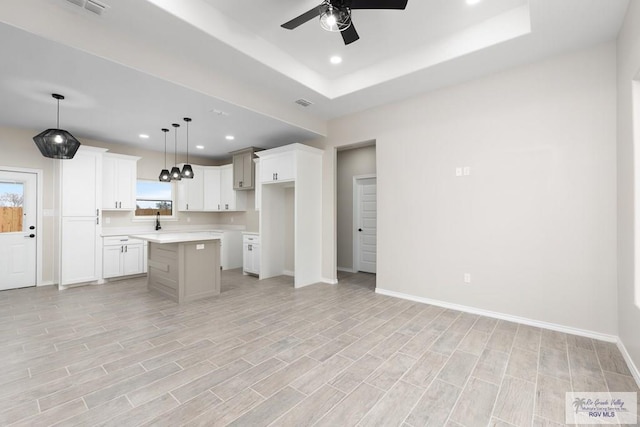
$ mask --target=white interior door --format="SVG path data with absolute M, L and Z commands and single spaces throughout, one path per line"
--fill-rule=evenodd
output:
M 18 288 L 36 285 L 37 255 L 36 223 L 37 195 L 37 175 L 33 173 L 0 170 L 0 290 Z
M 355 268 L 359 271 L 371 273 L 376 273 L 377 232 L 377 217 L 376 184 L 376 178 L 356 179 L 357 233 L 357 260 Z

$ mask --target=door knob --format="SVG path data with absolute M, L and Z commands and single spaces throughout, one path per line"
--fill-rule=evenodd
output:
M 23 237 L 28 238 L 34 238 L 35 236 L 35 234 L 28 234 L 30 235 L 26 235 Z
M 359 228 L 358 231 L 361 232 L 362 232 L 362 228 Z
M 35 228 L 35 226 L 30 226 L 29 228 L 30 230 L 34 230 Z

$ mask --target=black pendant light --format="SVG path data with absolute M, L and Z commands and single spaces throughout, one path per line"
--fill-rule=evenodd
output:
M 56 93 L 51 96 L 57 100 L 57 124 L 56 129 L 48 129 L 37 135 L 33 139 L 43 156 L 56 159 L 72 159 L 75 155 L 81 143 L 67 131 L 59 128 L 59 107 L 60 101 L 65 97 Z
M 171 180 L 171 176 L 169 171 L 166 166 L 166 154 L 167 136 L 167 132 L 169 132 L 169 129 L 163 128 L 162 131 L 164 134 L 164 168 L 161 172 L 159 176 L 159 181 L 162 182 L 170 182 Z
M 186 125 L 186 129 L 187 151 L 187 158 L 186 163 L 183 167 L 181 173 L 181 177 L 185 179 L 190 179 L 194 178 L 194 173 L 192 167 L 189 163 L 189 148 L 188 150 L 189 144 L 189 124 L 192 120 L 191 118 L 185 117 L 184 120 L 187 124 Z
M 177 181 L 181 180 L 181 172 L 179 168 L 177 166 L 177 129 L 180 125 L 176 123 L 175 123 L 171 125 L 174 127 L 175 131 L 175 142 L 174 161 L 174 165 L 171 171 L 171 180 L 173 181 Z

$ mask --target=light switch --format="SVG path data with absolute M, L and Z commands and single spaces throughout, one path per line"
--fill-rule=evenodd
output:
M 205 247 L 205 245 L 203 244 L 197 244 L 196 246 L 196 250 L 203 250 Z
M 455 169 L 455 173 L 456 177 L 458 177 L 462 176 L 462 168 L 458 167 Z
M 465 176 L 469 176 L 470 174 L 470 167 L 466 166 L 468 167 L 464 167 L 463 171 L 463 175 Z

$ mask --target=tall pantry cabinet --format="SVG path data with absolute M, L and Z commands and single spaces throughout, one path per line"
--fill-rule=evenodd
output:
M 260 217 L 259 221 L 260 237 L 260 279 L 293 273 L 296 288 L 324 281 L 321 276 L 322 258 L 322 159 L 323 151 L 306 145 L 296 143 L 256 153 L 260 157 L 258 181 L 260 196 Z
M 102 156 L 108 150 L 82 145 L 72 160 L 55 160 L 55 187 L 58 192 L 56 199 L 56 211 L 58 218 L 58 226 L 55 233 L 57 251 L 54 275 L 60 288 L 64 288 L 70 285 L 101 280 L 102 276 L 101 208 L 102 204 Z

